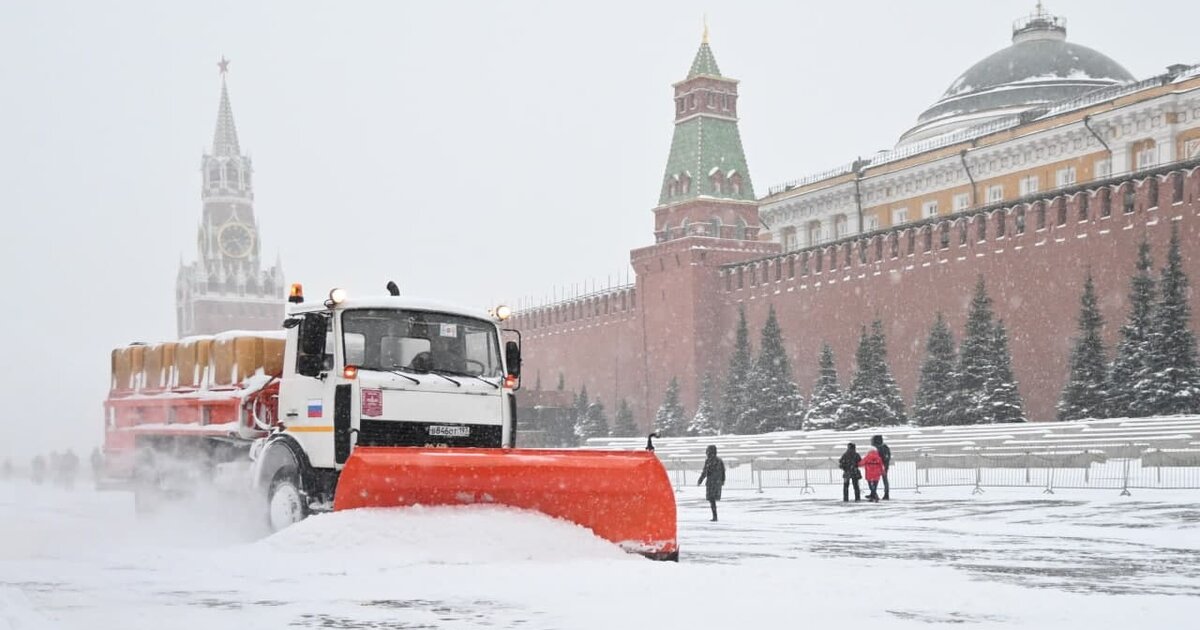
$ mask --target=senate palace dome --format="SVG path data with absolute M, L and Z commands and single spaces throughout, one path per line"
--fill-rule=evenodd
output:
M 1026 110 L 1073 98 L 1102 87 L 1133 81 L 1134 77 L 1117 62 L 1095 49 L 1066 41 L 1066 19 L 1047 13 L 1039 2 L 1036 12 L 1014 22 L 1011 45 L 990 55 L 969 68 L 954 81 L 938 101 L 920 115 L 917 124 L 902 135 L 899 147 L 1022 112 Z

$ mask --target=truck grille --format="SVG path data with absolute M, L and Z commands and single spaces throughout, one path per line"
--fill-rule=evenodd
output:
M 357 442 L 357 446 L 438 446 L 498 448 L 502 446 L 502 427 L 494 425 L 439 423 L 428 423 L 361 419 Z M 469 430 L 468 435 L 456 435 L 464 430 Z

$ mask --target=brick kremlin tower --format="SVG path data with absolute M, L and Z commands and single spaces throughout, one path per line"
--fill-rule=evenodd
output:
M 253 211 L 252 165 L 249 157 L 241 153 L 225 78 L 229 62 L 223 58 L 219 64 L 222 82 L 216 127 L 211 152 L 202 156 L 202 215 L 198 230 L 198 255 L 195 263 L 181 264 L 177 279 L 177 324 L 179 337 L 233 330 L 256 330 L 277 329 L 284 316 L 285 293 L 282 269 L 278 260 L 269 268 L 263 269 L 258 225 Z
M 710 46 L 707 28 L 686 78 L 674 84 L 675 127 L 658 205 L 653 210 L 655 218 L 655 245 L 631 251 L 631 263 L 637 275 L 637 292 L 641 297 L 646 335 L 643 355 L 646 387 L 642 409 L 655 410 L 671 376 L 678 377 L 683 401 L 695 401 L 700 375 L 725 367 L 717 364 L 717 344 L 723 333 L 720 303 L 710 298 L 719 292 L 720 266 L 779 253 L 779 244 L 757 240 L 761 229 L 758 208 L 737 124 L 738 80 L 722 76 Z

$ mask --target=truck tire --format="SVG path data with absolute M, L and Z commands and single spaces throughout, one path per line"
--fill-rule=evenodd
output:
M 270 484 L 267 496 L 267 523 L 272 533 L 277 532 L 304 519 L 308 515 L 307 500 L 301 489 L 298 472 L 294 469 L 289 467 L 278 471 Z

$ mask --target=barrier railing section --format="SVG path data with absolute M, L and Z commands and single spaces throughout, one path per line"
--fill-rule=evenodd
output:
M 895 453 L 888 475 L 891 488 L 920 491 L 924 487 L 972 487 L 972 493 L 983 493 L 988 488 L 1040 488 L 1044 494 L 1052 494 L 1059 489 L 1111 489 L 1127 496 L 1133 489 L 1200 489 L 1200 449 L 1161 449 L 1129 444 L 1097 450 L 1069 449 L 1040 449 L 1014 453 L 1009 450 L 980 449 L 976 452 L 956 454 L 936 453 Z M 795 488 L 806 494 L 814 491 L 814 486 L 842 484 L 842 472 L 838 466 L 838 456 L 752 457 L 722 457 L 726 467 L 726 491 L 748 490 L 760 492 L 769 488 Z M 677 490 L 696 483 L 705 463 L 703 459 L 663 456 L 662 460 Z

